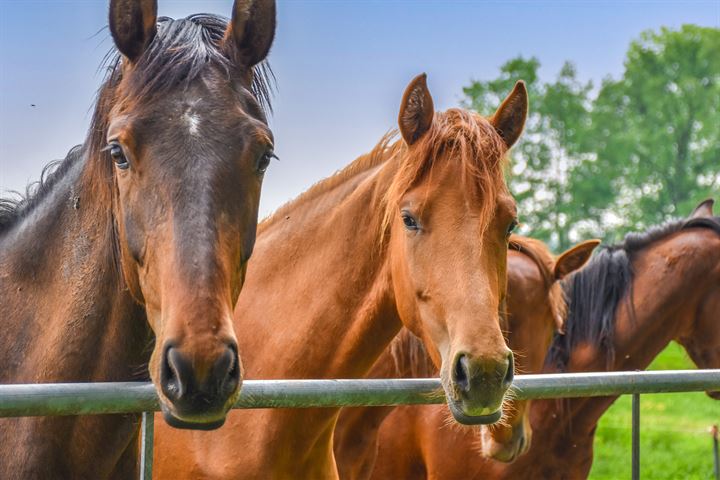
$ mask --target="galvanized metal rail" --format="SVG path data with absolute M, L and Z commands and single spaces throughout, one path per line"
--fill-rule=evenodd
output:
M 150 479 L 152 475 L 153 412 L 160 409 L 153 384 L 147 383 L 121 383 L 0 385 L 0 417 L 106 414 L 111 413 L 142 413 L 141 479 Z M 245 380 L 235 408 L 294 408 L 434 404 L 445 403 L 439 379 L 366 379 L 362 380 Z M 639 394 L 720 390 L 720 369 L 714 370 L 695 370 L 524 375 L 516 376 L 513 387 L 515 398 L 524 399 L 587 397 L 633 394 L 633 459 L 632 468 L 633 478 L 639 478 Z
M 439 379 L 365 379 L 357 380 L 244 380 L 241 395 L 234 408 L 294 408 L 395 405 L 410 404 L 437 404 L 445 402 Z M 154 387 L 149 383 L 120 382 L 114 383 L 0 385 L 0 417 L 71 415 L 144 412 L 160 410 Z M 714 370 L 695 370 L 529 375 L 517 375 L 512 387 L 517 399 L 558 398 L 714 390 L 720 389 L 720 369 Z

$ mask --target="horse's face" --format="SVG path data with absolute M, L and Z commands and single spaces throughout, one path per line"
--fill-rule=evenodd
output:
M 503 398 L 513 379 L 513 357 L 504 340 L 499 321 L 499 307 L 505 296 L 507 239 L 516 222 L 515 204 L 503 183 L 501 157 L 520 133 L 526 112 L 526 93 L 522 83 L 518 86 L 492 123 L 474 114 L 457 110 L 435 114 L 424 76 L 415 78 L 406 91 L 400 113 L 400 130 L 408 148 L 407 157 L 430 155 L 428 161 L 418 160 L 424 171 L 404 188 L 389 195 L 390 253 L 393 284 L 400 315 L 405 325 L 423 339 L 433 360 L 439 367 L 450 410 L 457 421 L 466 424 L 492 423 L 500 418 Z M 475 168 L 484 169 L 485 180 L 472 178 Z M 496 158 L 468 158 L 469 155 L 482 155 L 483 148 Z M 508 137 L 501 137 L 495 130 L 501 122 Z
M 586 263 L 599 241 L 591 240 L 578 245 L 561 254 L 553 265 L 540 265 L 527 255 L 510 249 L 508 256 L 507 338 L 510 347 L 516 355 L 518 371 L 529 374 L 541 373 L 545 355 L 555 332 L 562 329 L 566 311 L 560 280 Z M 502 422 L 482 429 L 481 437 L 483 454 L 503 462 L 510 462 L 529 449 L 532 434 L 529 420 L 530 401 L 510 400 Z
M 272 137 L 260 107 L 250 91 L 251 67 L 266 56 L 274 31 L 274 2 L 257 2 L 252 9 L 237 4 L 224 39 L 221 31 L 215 39 L 193 20 L 164 21 L 156 32 L 155 2 L 111 1 L 110 27 L 123 61 L 116 101 L 109 118 L 107 161 L 114 162 L 116 190 L 114 203 L 123 272 L 132 295 L 143 304 L 156 339 L 149 366 L 150 375 L 157 388 L 165 418 L 172 426 L 203 429 L 219 427 L 236 399 L 241 385 L 241 367 L 231 315 L 243 282 L 245 267 L 254 246 L 260 190 L 264 172 L 273 154 Z M 153 62 L 197 62 L 185 48 L 204 49 L 201 61 L 183 79 L 146 78 Z M 135 94 L 152 81 L 170 82 L 159 95 L 146 95 L 138 102 Z

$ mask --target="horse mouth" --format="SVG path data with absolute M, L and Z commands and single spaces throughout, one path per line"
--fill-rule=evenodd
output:
M 205 430 L 205 431 L 217 429 L 224 425 L 226 419 L 225 415 L 218 419 L 208 420 L 204 418 L 190 419 L 186 419 L 180 418 L 173 414 L 168 407 L 163 404 L 161 408 L 164 420 L 169 425 L 174 428 L 193 430 Z
M 706 394 L 711 398 L 715 400 L 720 400 L 720 390 L 714 390 L 712 391 L 707 391 Z
M 469 415 L 464 412 L 459 402 L 453 399 L 448 399 L 448 406 L 453 417 L 460 424 L 469 426 L 476 425 L 489 425 L 498 422 L 502 416 L 502 409 L 499 409 L 495 412 L 485 415 Z

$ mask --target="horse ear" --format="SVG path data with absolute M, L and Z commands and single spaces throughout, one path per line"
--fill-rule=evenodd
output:
M 493 125 L 504 141 L 508 148 L 513 146 L 518 139 L 523 130 L 527 116 L 528 106 L 528 94 L 524 81 L 518 81 L 513 90 L 502 103 L 490 120 Z
M 232 17 L 226 32 L 224 42 L 225 48 L 230 50 L 231 58 L 236 58 L 246 67 L 252 67 L 266 58 L 273 42 L 276 26 L 276 7 L 275 0 L 235 0 L 233 6 Z
M 710 198 L 705 200 L 698 205 L 693 211 L 689 217 L 690 218 L 713 217 L 713 211 L 714 199 Z
M 434 108 L 433 101 L 427 86 L 427 75 L 424 73 L 415 77 L 409 84 L 404 93 L 401 104 L 398 120 L 399 128 L 402 136 L 407 145 L 412 145 L 428 131 L 432 125 L 434 114 Z
M 593 239 L 583 242 L 569 249 L 561 254 L 556 261 L 553 274 L 556 280 L 560 280 L 583 266 L 589 259 L 594 249 L 600 244 L 600 240 Z
M 118 50 L 131 61 L 136 61 L 147 47 L 155 36 L 157 31 L 157 0 L 111 0 L 109 12 L 109 27 L 115 44 Z

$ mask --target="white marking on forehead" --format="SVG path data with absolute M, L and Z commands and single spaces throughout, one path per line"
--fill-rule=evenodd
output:
M 197 98 L 191 100 L 187 102 L 188 106 L 183 115 L 183 120 L 187 126 L 190 134 L 194 136 L 199 135 L 200 115 L 196 112 L 196 108 L 202 100 L 201 98 Z
M 199 134 L 199 129 L 200 119 L 199 115 L 189 110 L 183 115 L 183 120 L 184 120 L 188 128 L 190 134 L 196 136 Z

